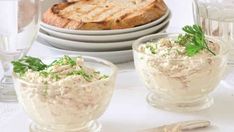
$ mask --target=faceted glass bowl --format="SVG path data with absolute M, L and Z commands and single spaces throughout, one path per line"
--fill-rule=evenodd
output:
M 117 70 L 116 66 L 109 62 L 98 58 L 84 56 L 85 65 L 109 76 L 109 78 L 88 83 L 88 84 L 61 84 L 37 84 L 30 83 L 13 74 L 15 87 L 19 103 L 22 105 L 25 111 L 31 119 L 32 119 L 33 123 L 30 128 L 30 131 L 35 132 L 81 132 L 85 131 L 90 132 L 96 132 L 101 130 L 101 126 L 96 120 L 103 114 L 107 107 L 111 99 L 114 88 Z M 47 62 L 51 62 L 58 58 L 52 58 Z
M 147 98 L 148 103 L 153 106 L 158 108 L 163 109 L 174 111 L 195 111 L 207 108 L 213 104 L 213 99 L 207 95 L 212 92 L 217 86 L 222 78 L 227 64 L 227 55 L 228 51 L 222 41 L 219 40 L 212 37 L 207 36 L 207 40 L 217 43 L 220 47 L 220 53 L 215 56 L 190 59 L 171 59 L 157 58 L 152 55 L 143 53 L 139 51 L 138 47 L 145 44 L 147 42 L 156 41 L 162 38 L 169 38 L 174 39 L 180 34 L 173 34 L 167 33 L 165 34 L 159 34 L 146 36 L 137 40 L 133 45 L 134 59 L 135 66 L 138 73 L 140 77 L 149 91 Z M 179 71 L 175 72 L 172 67 L 178 64 L 188 64 L 186 68 Z

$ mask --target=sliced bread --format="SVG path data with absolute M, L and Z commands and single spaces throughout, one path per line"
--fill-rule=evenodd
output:
M 64 28 L 79 30 L 106 30 L 119 29 L 130 28 L 148 23 L 153 21 L 159 18 L 165 14 L 167 10 L 167 7 L 163 0 L 68 0 L 71 1 L 77 1 L 75 2 L 65 2 L 54 5 L 45 12 L 43 16 L 43 21 L 48 24 L 59 27 Z

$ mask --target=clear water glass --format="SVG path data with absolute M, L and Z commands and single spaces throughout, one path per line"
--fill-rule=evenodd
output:
M 16 96 L 11 75 L 12 71 L 12 67 L 11 62 L 23 56 L 27 53 L 33 42 L 36 36 L 38 30 L 39 10 L 39 0 L 0 0 L 0 17 L 1 21 L 0 28 L 0 60 L 2 67 L 3 73 L 0 77 L 0 101 L 16 101 Z
M 227 71 L 226 85 L 227 84 L 232 87 L 234 86 L 234 0 L 193 0 L 193 10 L 195 23 L 201 25 L 201 26 L 207 35 L 217 37 L 225 41 L 225 44 L 228 44 L 230 50 L 228 59 L 228 63 L 230 67 Z

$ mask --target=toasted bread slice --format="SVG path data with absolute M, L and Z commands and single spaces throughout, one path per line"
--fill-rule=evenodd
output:
M 119 29 L 130 28 L 148 23 L 157 19 L 164 15 L 166 13 L 167 7 L 163 1 L 164 0 L 75 0 L 77 2 L 67 2 L 56 4 L 45 12 L 43 16 L 43 21 L 48 24 L 59 27 L 64 28 L 79 30 L 79 29 L 84 30 L 104 30 Z

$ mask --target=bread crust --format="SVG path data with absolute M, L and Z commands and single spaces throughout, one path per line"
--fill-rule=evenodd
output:
M 115 0 L 115 2 L 110 2 L 107 0 L 68 0 L 71 1 L 77 1 L 75 2 L 65 2 L 54 5 L 45 12 L 42 19 L 47 24 L 62 28 L 77 30 L 104 30 L 121 29 L 130 28 L 148 23 L 158 19 L 166 13 L 167 7 L 163 0 L 145 0 L 145 3 L 141 3 L 141 1 L 138 3 L 134 3 L 133 6 L 127 6 L 131 8 L 126 8 L 124 4 Z M 81 13 L 80 8 L 86 8 L 87 6 L 87 14 L 83 13 L 80 18 L 76 17 Z M 99 4 L 105 2 L 104 6 Z M 79 5 L 81 7 L 75 7 Z M 78 11 L 76 14 L 76 9 Z M 133 0 L 129 0 L 127 1 L 131 1 Z M 92 10 L 88 10 L 89 8 Z

